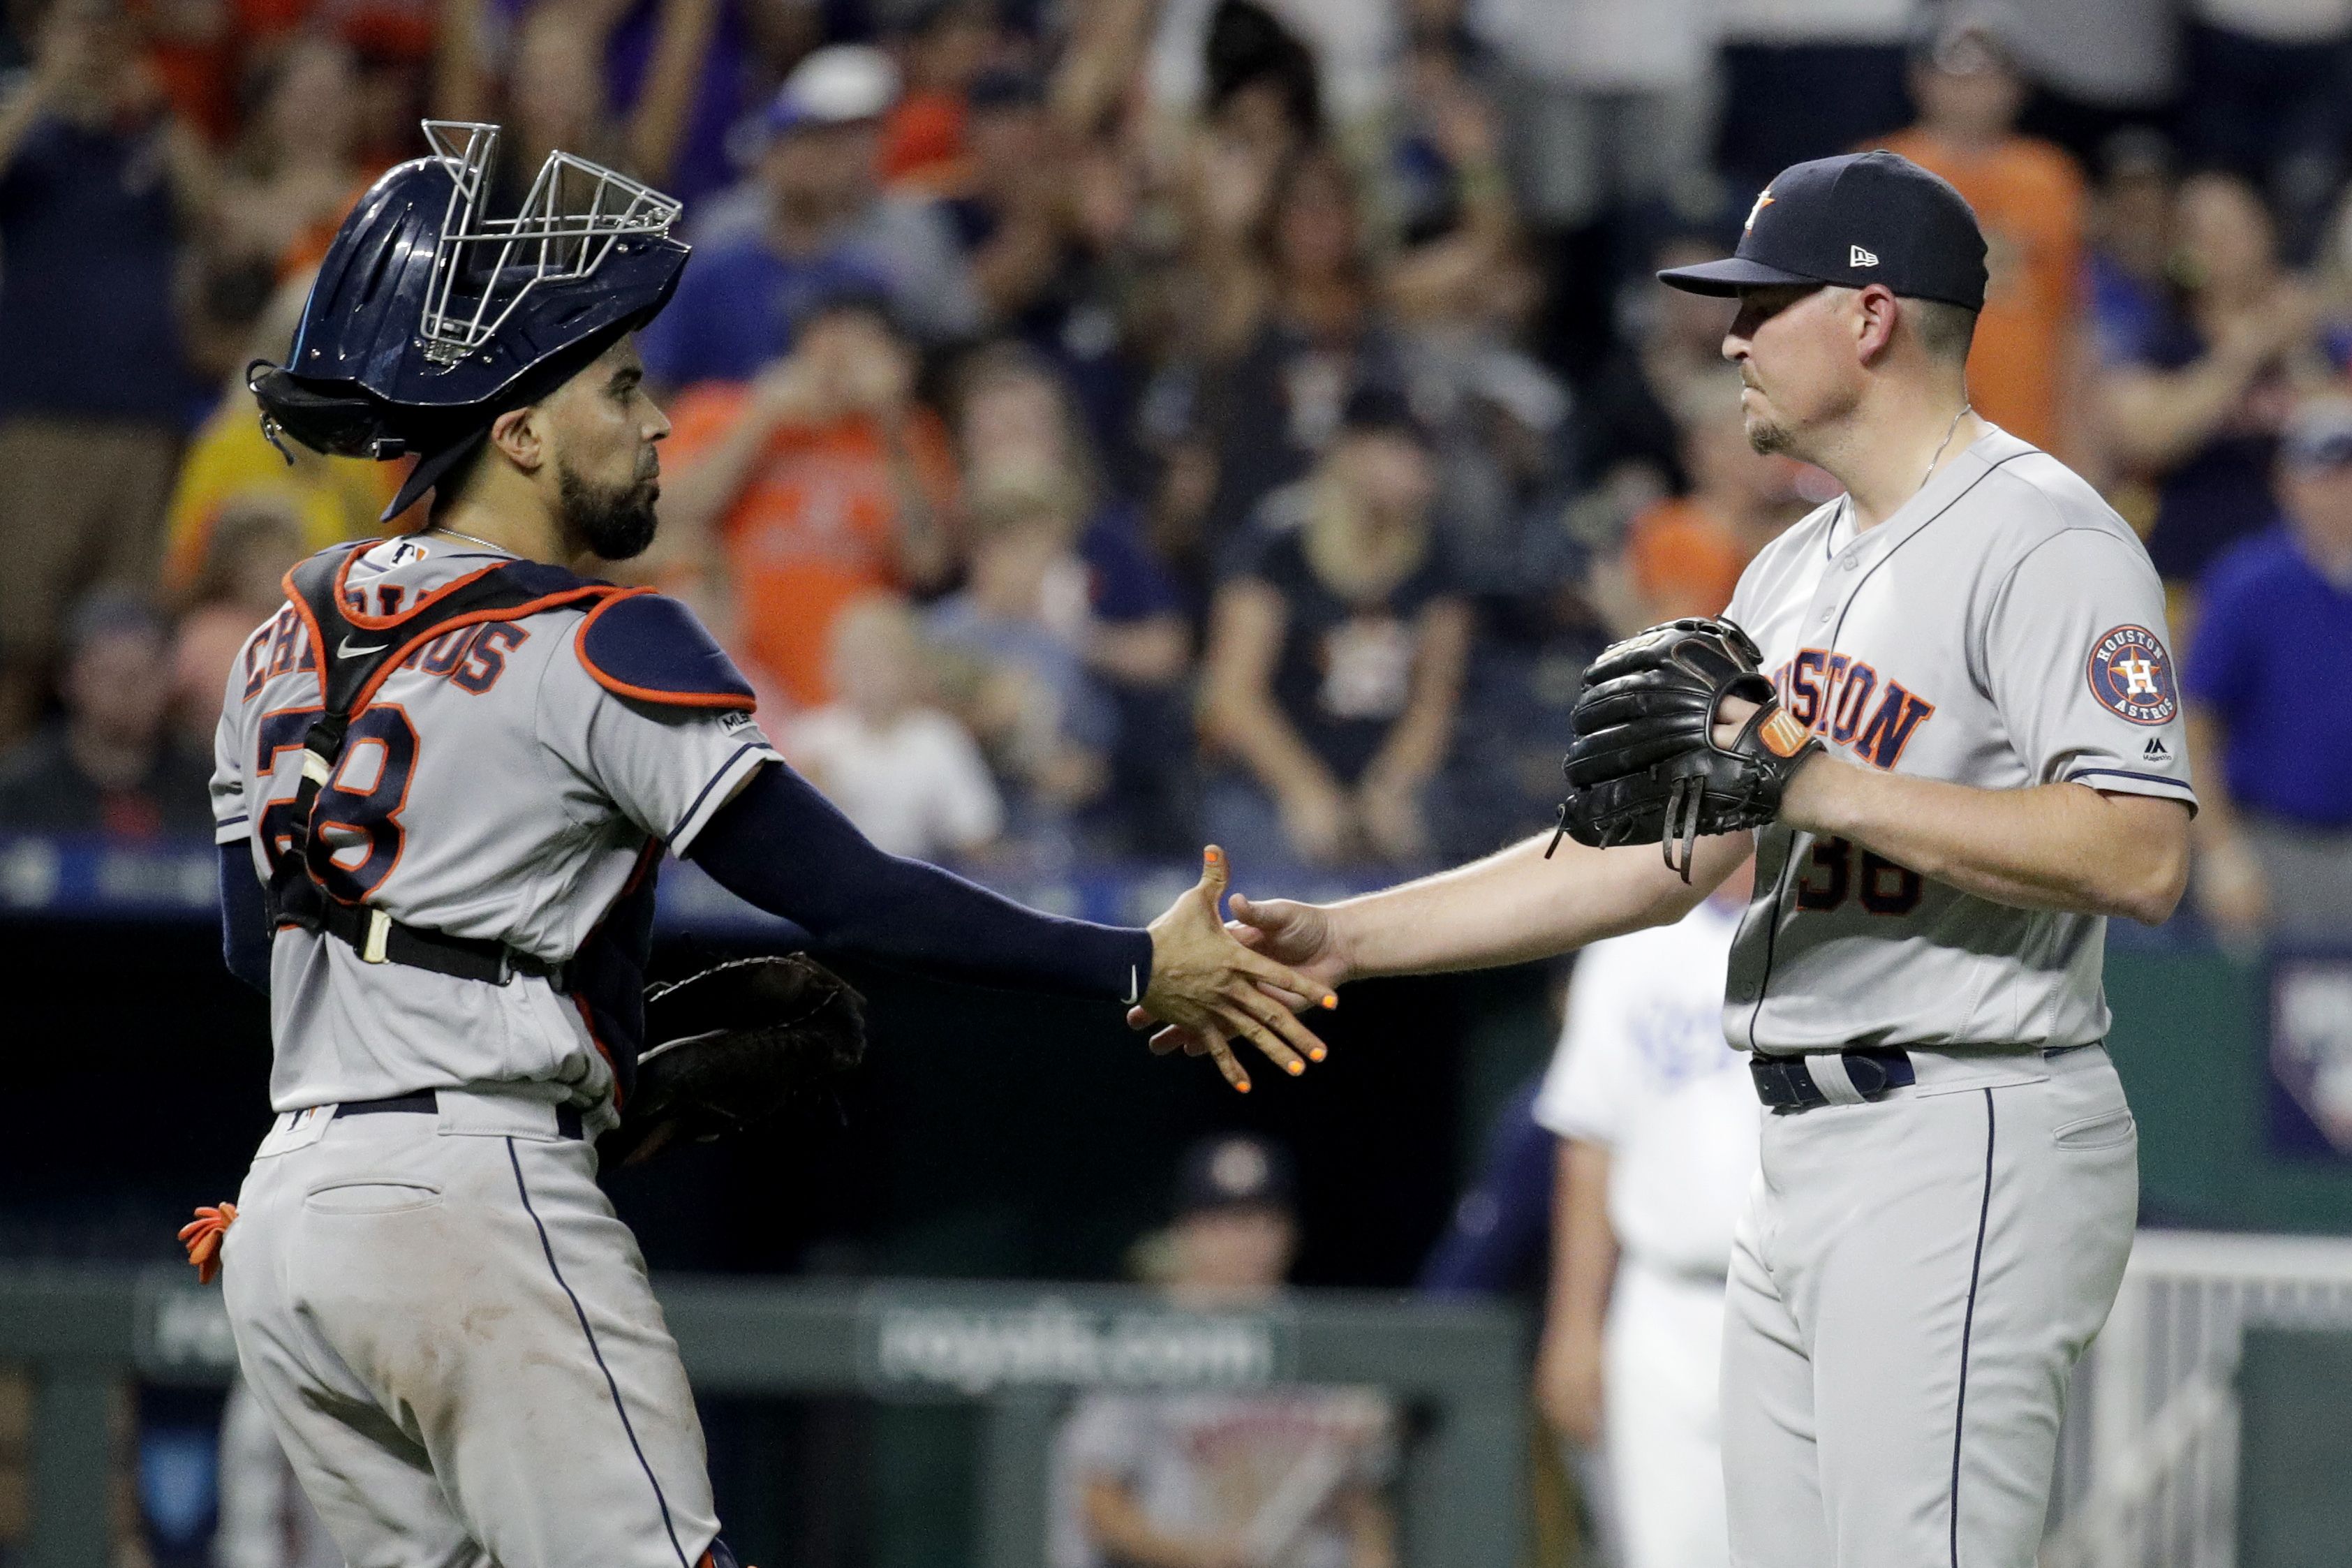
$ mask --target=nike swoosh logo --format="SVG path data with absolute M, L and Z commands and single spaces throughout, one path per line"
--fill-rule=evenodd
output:
M 346 658 L 384 650 L 389 645 L 383 644 L 353 646 L 347 635 L 339 643 L 336 652 L 338 658 Z

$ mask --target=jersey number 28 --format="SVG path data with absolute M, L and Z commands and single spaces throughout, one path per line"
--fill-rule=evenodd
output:
M 1911 913 L 1922 898 L 1925 884 L 1919 873 L 1868 850 L 1861 850 L 1842 837 L 1814 839 L 1805 868 L 1796 886 L 1796 908 L 1815 913 L 1837 910 L 1857 892 L 1863 908 L 1871 914 L 1895 916 Z
M 324 890 L 341 901 L 357 903 L 382 883 L 398 859 L 405 832 L 399 819 L 416 758 L 418 741 L 413 724 L 398 704 L 365 708 L 352 719 L 336 774 L 320 792 L 312 818 L 332 849 Z M 268 779 L 282 752 L 299 752 L 319 708 L 278 710 L 263 715 L 258 727 L 257 773 Z M 268 800 L 258 823 L 272 869 L 290 849 L 294 798 L 291 795 Z

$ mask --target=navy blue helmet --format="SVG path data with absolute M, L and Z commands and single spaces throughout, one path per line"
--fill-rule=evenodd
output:
M 668 236 L 681 204 L 632 179 L 562 152 L 551 153 L 514 216 L 492 217 L 484 211 L 499 128 L 481 123 L 425 121 L 431 155 L 395 166 L 372 186 L 341 225 L 313 283 L 287 366 L 257 361 L 247 373 L 271 440 L 284 434 L 321 453 L 388 460 L 415 453 L 420 460 L 384 517 L 396 515 L 479 446 L 497 415 L 542 398 L 661 310 L 674 290 L 690 247 Z

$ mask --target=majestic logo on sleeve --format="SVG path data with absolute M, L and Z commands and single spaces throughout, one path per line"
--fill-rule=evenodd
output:
M 2093 694 L 2104 707 L 2133 723 L 2147 725 L 2168 724 L 2179 712 L 2179 700 L 2169 656 L 2156 634 L 2142 626 L 2128 625 L 2113 628 L 2096 640 L 2088 660 L 2087 676 Z

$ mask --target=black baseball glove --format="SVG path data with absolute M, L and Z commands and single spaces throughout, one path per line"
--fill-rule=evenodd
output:
M 680 1137 L 708 1142 L 772 1117 L 794 1102 L 821 1097 L 862 1059 L 865 1042 L 863 999 L 845 981 L 811 958 L 798 954 L 746 959 L 719 965 L 677 983 L 647 989 L 645 1012 L 646 1048 L 640 1057 L 635 1084 L 624 1106 L 621 1123 L 599 1141 L 600 1159 L 609 1164 L 639 1164 Z
M 1721 619 L 1686 618 L 1654 626 L 1606 648 L 1591 666 L 1571 717 L 1573 738 L 1564 765 L 1570 791 L 1561 807 L 1561 831 L 1591 847 L 1659 841 L 1666 861 L 1687 882 L 1696 837 L 1752 828 L 1775 818 L 1788 780 L 1820 743 L 1786 712 L 1769 679 L 1761 672 L 1759 650 L 1737 625 Z M 1717 745 L 1710 731 L 1725 698 L 1742 698 L 1759 705 L 1728 748 Z

